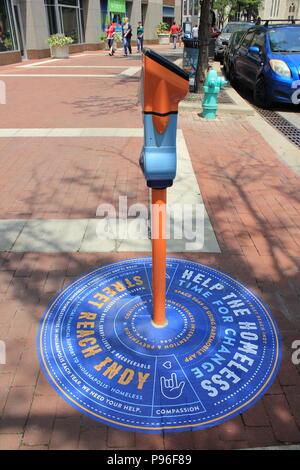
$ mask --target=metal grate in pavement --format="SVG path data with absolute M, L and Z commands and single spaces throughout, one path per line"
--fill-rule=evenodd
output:
M 268 122 L 285 136 L 292 142 L 297 146 L 300 147 L 300 130 L 294 125 L 274 111 L 270 110 L 266 110 L 256 107 L 255 106 L 256 111 Z
M 234 104 L 234 102 L 232 98 L 227 94 L 226 90 L 222 89 L 221 90 L 219 96 L 219 103 L 224 104 Z

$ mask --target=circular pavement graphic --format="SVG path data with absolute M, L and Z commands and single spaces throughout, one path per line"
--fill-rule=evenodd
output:
M 41 321 L 38 337 L 38 346 L 40 361 L 47 378 L 61 396 L 80 411 L 106 424 L 133 431 L 148 432 L 195 430 L 216 425 L 241 413 L 256 402 L 267 390 L 276 376 L 280 362 L 280 341 L 277 327 L 268 309 L 252 291 L 226 274 L 206 265 L 177 258 L 167 258 L 167 294 L 166 311 L 168 326 L 156 329 L 151 323 L 152 301 L 151 283 L 152 273 L 152 258 L 135 258 L 100 267 L 76 280 L 57 295 L 48 307 Z

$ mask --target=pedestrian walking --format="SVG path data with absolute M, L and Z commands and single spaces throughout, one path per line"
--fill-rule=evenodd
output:
M 109 50 L 109 54 L 111 57 L 114 53 L 114 42 L 115 26 L 111 21 L 107 27 L 106 30 L 107 37 Z
M 132 53 L 131 46 L 132 29 L 130 23 L 129 24 L 129 19 L 125 17 L 124 20 L 124 22 L 122 26 L 122 39 L 123 41 L 124 55 L 127 56 L 129 52 L 130 54 Z
M 143 48 L 144 34 L 144 28 L 142 24 L 142 22 L 138 22 L 137 33 L 137 52 L 142 52 Z
M 176 47 L 177 39 L 179 32 L 180 28 L 179 27 L 174 20 L 173 24 L 170 29 L 170 34 L 172 39 L 173 45 L 174 50 Z
M 198 27 L 199 26 L 195 25 L 194 26 L 192 29 L 192 38 L 194 39 L 198 39 Z

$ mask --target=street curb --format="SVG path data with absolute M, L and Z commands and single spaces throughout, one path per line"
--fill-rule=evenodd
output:
M 294 144 L 285 136 L 282 134 L 269 123 L 260 115 L 256 112 L 255 115 L 247 118 L 248 121 L 252 126 L 262 137 L 274 151 L 278 157 L 280 161 L 293 171 L 299 176 L 300 176 L 299 148 Z

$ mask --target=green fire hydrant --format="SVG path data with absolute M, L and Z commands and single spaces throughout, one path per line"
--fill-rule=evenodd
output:
M 218 95 L 222 87 L 223 87 L 229 83 L 222 77 L 218 76 L 217 71 L 212 68 L 208 73 L 206 79 L 204 87 L 203 86 L 204 91 L 204 95 L 202 107 L 203 107 L 202 117 L 209 119 L 213 119 L 216 117 L 216 113 L 218 109 Z

